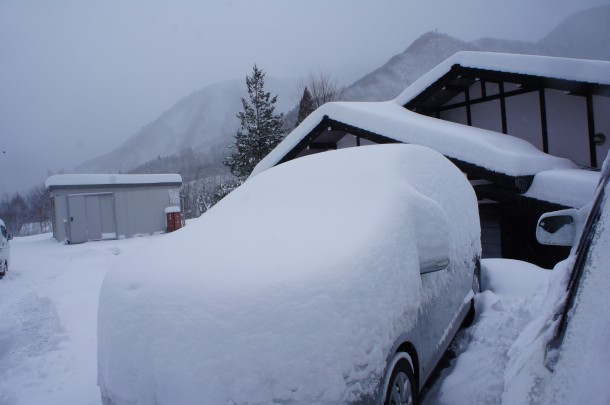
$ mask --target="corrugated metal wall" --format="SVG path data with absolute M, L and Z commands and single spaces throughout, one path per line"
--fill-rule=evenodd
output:
M 68 241 L 72 243 L 79 243 L 89 240 L 120 238 L 164 232 L 166 228 L 164 209 L 170 206 L 180 206 L 180 201 L 176 198 L 179 189 L 175 186 L 146 185 L 148 186 L 120 186 L 115 188 L 103 187 L 72 188 L 68 187 L 53 189 L 54 207 L 54 214 L 53 231 L 55 238 L 59 241 Z

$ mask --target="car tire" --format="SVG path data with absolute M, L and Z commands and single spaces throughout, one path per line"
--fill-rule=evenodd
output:
M 2 264 L 2 267 L 0 273 L 0 279 L 2 279 L 6 274 L 8 270 L 8 266 L 6 262 Z
M 472 289 L 475 294 L 481 293 L 480 271 L 480 267 L 481 266 L 477 265 L 474 272 L 473 276 L 473 280 Z M 470 307 L 468 312 L 463 322 L 463 326 L 467 327 L 471 325 L 474 321 L 475 317 L 475 303 L 473 298 L 470 303 Z
M 397 363 L 392 372 L 386 392 L 386 397 L 383 405 L 417 405 L 417 395 L 414 382 L 415 381 L 412 369 L 409 363 L 403 359 Z

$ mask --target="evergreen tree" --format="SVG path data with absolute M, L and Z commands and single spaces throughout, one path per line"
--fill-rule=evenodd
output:
M 264 84 L 265 72 L 254 64 L 251 76 L 246 76 L 246 82 L 249 100 L 242 98 L 243 111 L 236 115 L 242 124 L 235 137 L 235 142 L 231 146 L 233 153 L 222 162 L 229 167 L 231 172 L 241 182 L 247 178 L 254 168 L 284 137 L 283 114 L 275 114 L 275 104 L 278 96 L 271 97 L 270 93 L 264 91 Z
M 299 108 L 298 115 L 295 127 L 299 125 L 302 121 L 316 109 L 313 99 L 309 91 L 307 86 L 305 86 L 302 97 L 299 104 Z

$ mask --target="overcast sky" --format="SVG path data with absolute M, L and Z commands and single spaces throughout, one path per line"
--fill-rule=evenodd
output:
M 255 61 L 271 76 L 290 79 L 319 69 L 335 77 L 343 84 L 349 84 L 403 50 L 422 33 L 435 29 L 464 40 L 471 40 L 486 36 L 509 39 L 538 40 L 550 31 L 562 18 L 575 11 L 598 5 L 609 4 L 610 0 L 429 0 L 425 1 L 369 0 L 223 0 L 213 1 L 161 0 L 0 0 L 0 173 L 0 194 L 14 189 L 7 179 L 6 171 L 17 170 L 27 160 L 33 177 L 43 169 L 69 169 L 86 159 L 97 156 L 117 146 L 184 96 L 210 83 L 246 77 Z

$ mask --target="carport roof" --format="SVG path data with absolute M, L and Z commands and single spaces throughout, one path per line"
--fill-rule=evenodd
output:
M 477 79 L 483 80 L 512 82 L 529 86 L 554 88 L 575 93 L 610 95 L 610 62 L 606 61 L 587 60 L 533 55 L 521 55 L 500 53 L 464 51 L 454 54 L 414 82 L 397 97 L 392 101 L 403 106 L 408 105 L 418 106 L 429 103 L 432 96 L 439 97 L 438 92 L 446 90 L 451 91 L 451 87 L 456 79 L 472 80 Z

